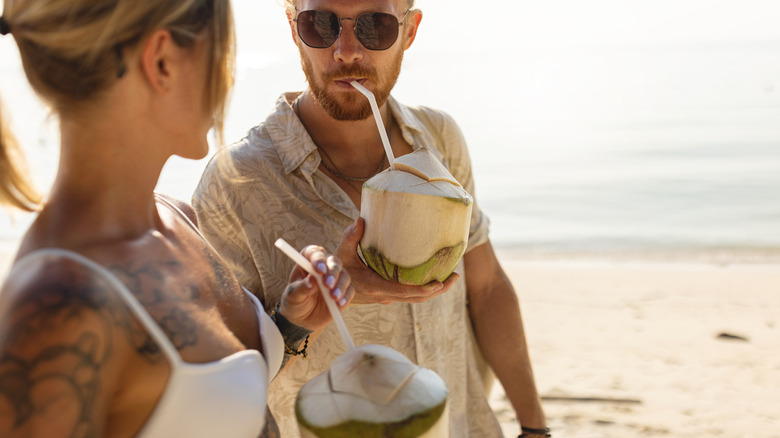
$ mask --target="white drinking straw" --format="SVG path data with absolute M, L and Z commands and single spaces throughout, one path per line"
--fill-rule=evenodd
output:
M 302 268 L 312 275 L 316 279 L 329 311 L 336 325 L 346 347 L 348 351 L 355 347 L 354 343 L 345 324 L 342 316 L 324 284 L 320 273 L 316 272 L 310 261 L 302 255 L 283 239 L 280 238 L 276 240 L 275 245 L 278 248 Z
M 387 133 L 384 126 L 376 100 L 374 95 L 357 81 L 352 81 L 350 84 L 364 95 L 369 100 L 372 110 L 387 156 L 389 164 L 391 169 L 394 168 L 394 157 Z

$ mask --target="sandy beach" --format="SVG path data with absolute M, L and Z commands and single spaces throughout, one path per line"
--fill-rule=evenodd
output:
M 519 293 L 538 384 L 554 437 L 588 438 L 664 436 L 675 437 L 740 437 L 763 438 L 780 437 L 780 351 L 780 265 L 774 257 L 767 262 L 701 261 L 694 263 L 682 261 L 632 260 L 627 261 L 521 257 L 501 253 L 502 263 Z M 499 386 L 495 387 L 490 400 L 502 423 L 506 437 L 517 437 L 518 431 L 513 412 Z M 0 253 L 0 272 L 6 273 L 11 254 L 7 251 Z
M 662 436 L 679 437 L 780 437 L 780 351 L 780 263 L 740 263 L 707 261 L 694 263 L 647 261 L 526 260 L 502 256 L 502 262 L 519 293 L 538 385 L 553 436 L 585 438 Z M 517 437 L 518 430 L 501 387 L 496 387 L 490 400 L 502 421 L 506 437 Z

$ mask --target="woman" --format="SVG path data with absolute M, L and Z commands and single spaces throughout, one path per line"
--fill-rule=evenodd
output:
M 106 1 L 82 0 L 5 0 L 0 33 L 15 38 L 30 85 L 59 115 L 61 136 L 60 163 L 53 187 L 22 242 L 13 267 L 0 295 L 0 436 L 82 437 L 173 436 L 258 436 L 263 429 L 267 383 L 280 367 L 283 349 L 295 354 L 308 331 L 323 327 L 331 320 L 323 299 L 303 270 L 294 269 L 275 316 L 285 340 L 254 297 L 243 289 L 176 203 L 153 192 L 165 160 L 174 155 L 198 160 L 208 153 L 207 132 L 214 126 L 219 133 L 232 76 L 233 32 L 230 6 L 227 0 Z M 303 252 L 325 278 L 342 309 L 353 295 L 348 275 L 340 270 L 338 260 L 318 247 L 306 247 Z M 18 173 L 4 172 L 0 178 L 2 201 L 30 208 L 37 200 Z M 13 150 L 4 129 L 0 151 Z

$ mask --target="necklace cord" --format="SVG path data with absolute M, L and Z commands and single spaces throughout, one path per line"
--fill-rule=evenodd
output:
M 367 181 L 384 169 L 387 162 L 387 158 L 384 154 L 382 160 L 369 176 L 365 177 L 355 177 L 346 175 L 342 172 L 340 170 L 334 161 L 325 150 L 318 145 L 316 145 L 319 151 L 321 151 L 326 158 L 332 163 L 333 167 L 332 169 L 324 160 L 321 160 L 321 165 L 332 174 L 342 179 L 350 181 L 361 182 Z
M 322 147 L 315 143 L 316 148 L 322 153 L 327 160 L 331 162 L 332 166 L 328 165 L 324 159 L 319 160 L 321 165 L 331 174 L 343 180 L 353 189 L 358 193 L 363 193 L 360 189 L 353 184 L 353 182 L 366 182 L 384 169 L 388 161 L 387 155 L 383 153 L 382 159 L 378 165 L 368 177 L 357 177 L 345 175 L 338 167 L 335 162 Z M 301 95 L 297 97 L 291 104 L 294 113 L 300 118 L 300 115 L 298 106 Z

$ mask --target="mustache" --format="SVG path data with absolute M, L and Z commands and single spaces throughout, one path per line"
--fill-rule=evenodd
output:
M 377 74 L 375 69 L 366 68 L 365 66 L 351 65 L 344 66 L 332 72 L 323 75 L 323 78 L 328 81 L 340 80 L 342 79 L 356 77 L 368 79 L 376 83 L 376 78 Z

